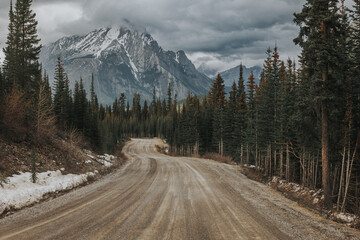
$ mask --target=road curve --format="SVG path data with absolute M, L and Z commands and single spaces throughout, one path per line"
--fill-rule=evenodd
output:
M 54 199 L 23 210 L 0 220 L 0 239 L 141 239 L 360 239 L 359 231 L 320 218 L 295 204 L 267 186 L 250 180 L 241 174 L 238 167 L 218 163 L 208 160 L 193 158 L 170 157 L 157 153 L 154 148 L 157 139 L 134 139 L 125 146 L 124 151 L 131 158 L 124 168 L 92 184 Z

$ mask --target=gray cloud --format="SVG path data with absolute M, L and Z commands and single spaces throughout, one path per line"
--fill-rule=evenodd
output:
M 274 45 L 276 40 L 283 58 L 294 57 L 299 54 L 299 48 L 295 47 L 292 40 L 297 34 L 298 29 L 292 22 L 294 12 L 299 12 L 306 0 L 180 0 L 134 0 L 130 1 L 122 0 L 33 0 L 34 7 L 39 23 L 39 33 L 43 44 L 54 41 L 65 35 L 84 34 L 98 27 L 124 23 L 125 18 L 138 27 L 145 27 L 164 48 L 174 50 L 185 50 L 197 66 L 206 63 L 211 67 L 217 70 L 223 70 L 234 66 L 241 61 L 248 65 L 261 65 L 267 48 Z M 6 37 L 8 1 L 0 0 L 0 44 L 3 48 Z M 351 1 L 347 0 L 347 4 L 351 6 Z

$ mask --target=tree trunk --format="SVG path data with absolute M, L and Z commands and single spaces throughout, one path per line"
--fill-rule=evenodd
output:
M 242 166 L 244 162 L 243 161 L 243 144 L 241 144 L 241 156 L 240 160 L 241 158 L 240 162 L 241 160 L 241 164 Z
M 258 161 L 259 161 L 258 157 L 259 159 L 258 150 L 258 145 L 256 142 L 256 147 L 255 152 L 256 150 L 255 157 L 256 166 L 260 165 L 259 164 Z
M 346 151 L 346 149 L 344 146 L 344 150 L 343 154 L 341 170 L 340 177 L 339 188 L 337 200 L 337 211 L 339 211 L 340 205 L 341 195 L 342 195 L 343 179 L 344 167 Z
M 282 180 L 283 176 L 283 147 L 281 147 L 280 154 L 280 177 Z
M 336 165 L 334 168 L 334 175 L 332 177 L 333 181 L 332 188 L 332 196 L 336 195 L 335 194 L 336 185 L 336 181 L 338 176 L 338 168 Z
M 277 176 L 277 152 L 275 148 L 274 153 L 274 170 L 273 171 L 275 176 Z
M 286 146 L 286 180 L 289 181 L 290 181 L 290 160 L 289 147 L 289 143 L 287 143 Z
M 323 102 L 322 107 L 322 138 L 321 142 L 322 146 L 322 183 L 324 194 L 324 208 L 326 209 L 330 209 L 331 207 L 331 196 L 330 181 L 329 160 L 329 147 L 328 126 L 328 114 L 324 103 Z M 327 79 L 327 71 L 324 71 L 323 76 L 324 79 Z
M 247 159 L 246 160 L 248 165 L 249 161 L 249 146 L 247 143 Z
M 316 189 L 317 186 L 317 178 L 318 172 L 319 158 L 318 154 L 317 153 L 316 161 L 315 174 L 315 178 L 314 183 L 315 181 L 314 185 Z
M 343 212 L 345 209 L 345 207 L 347 196 L 350 183 L 351 177 L 352 168 L 353 164 L 356 154 L 356 147 L 353 154 L 351 158 L 351 152 L 350 146 L 349 146 L 347 158 L 348 158 L 347 161 L 346 179 L 345 189 L 344 193 L 344 197 L 341 210 Z M 358 145 L 357 143 L 356 146 Z
M 328 114 L 325 101 L 323 100 L 321 103 L 321 115 L 322 137 L 321 141 L 322 151 L 322 183 L 324 194 L 324 209 L 331 209 L 331 195 L 330 182 L 329 159 L 329 139 L 328 132 L 329 126 Z M 324 66 L 322 69 L 322 82 L 323 80 L 322 87 L 323 89 L 327 89 L 326 85 L 328 81 L 328 67 Z M 327 28 L 325 22 L 322 22 L 321 26 L 322 38 L 327 40 Z

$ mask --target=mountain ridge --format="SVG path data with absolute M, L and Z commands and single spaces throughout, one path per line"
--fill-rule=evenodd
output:
M 211 79 L 197 71 L 193 63 L 189 60 L 184 51 L 180 50 L 176 52 L 163 50 L 152 36 L 148 33 L 125 27 L 120 26 L 100 28 L 82 36 L 77 35 L 61 38 L 55 42 L 44 46 L 40 55 L 40 60 L 43 64 L 43 67 L 49 74 L 52 81 L 57 57 L 60 56 L 63 62 L 64 68 L 70 79 L 71 86 L 82 77 L 85 88 L 90 89 L 91 74 L 94 73 L 95 79 L 95 90 L 98 95 L 100 103 L 111 104 L 123 91 L 130 103 L 135 92 L 141 94 L 143 100 L 151 100 L 153 87 L 156 87 L 157 97 L 165 98 L 167 93 L 168 84 L 171 83 L 173 90 L 173 94 L 177 94 L 179 99 L 184 99 L 190 90 L 193 94 L 205 94 L 210 88 Z

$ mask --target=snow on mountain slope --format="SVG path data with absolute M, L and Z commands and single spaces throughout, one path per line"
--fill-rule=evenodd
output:
M 86 90 L 90 89 L 91 74 L 94 73 L 95 79 L 95 89 L 101 103 L 111 104 L 115 98 L 124 92 L 130 102 L 135 92 L 140 93 L 143 98 L 149 100 L 152 98 L 152 87 L 156 88 L 158 97 L 166 98 L 168 83 L 172 84 L 174 93 L 178 94 L 178 99 L 184 99 L 190 90 L 193 94 L 203 94 L 207 92 L 210 87 L 211 80 L 203 74 L 197 71 L 195 67 L 183 51 L 176 52 L 163 50 L 148 32 L 140 32 L 130 27 L 108 27 L 95 30 L 84 36 L 74 36 L 62 38 L 54 43 L 44 46 L 40 55 L 40 60 L 43 64 L 43 68 L 50 74 L 50 79 L 52 80 L 57 57 L 60 56 L 63 60 L 65 70 L 70 78 L 71 86 L 82 77 Z

